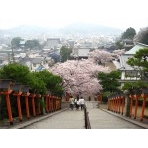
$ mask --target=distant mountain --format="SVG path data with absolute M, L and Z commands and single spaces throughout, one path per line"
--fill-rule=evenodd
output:
M 22 26 L 18 26 L 10 29 L 2 30 L 0 30 L 0 34 L 2 35 L 3 34 L 8 34 L 12 36 L 22 36 L 20 37 L 24 36 L 22 37 L 29 36 L 34 36 L 39 35 L 43 33 L 45 33 L 51 30 L 43 27 L 41 27 L 30 25 L 20 25 Z
M 68 26 L 67 26 L 64 28 L 60 29 L 60 32 L 64 34 L 79 34 L 77 33 L 84 35 L 112 35 L 110 34 L 115 35 L 120 34 L 124 31 L 120 29 L 107 26 L 99 25 L 88 23 L 75 23 L 73 24 L 72 24 Z
M 106 26 L 99 25 L 87 23 L 74 23 L 72 24 L 67 26 L 63 28 L 58 29 L 54 29 L 41 27 L 29 25 L 24 25 L 20 26 L 5 30 L 0 30 L 0 35 L 6 35 L 6 34 L 11 36 L 15 36 L 26 37 L 32 36 L 36 37 L 36 36 L 44 34 L 51 35 L 59 34 L 63 35 L 76 34 L 74 35 L 79 34 L 83 36 L 98 35 L 117 35 L 122 33 L 124 31 L 119 29 Z

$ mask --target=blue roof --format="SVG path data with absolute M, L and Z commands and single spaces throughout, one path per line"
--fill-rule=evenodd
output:
M 34 70 L 37 72 L 47 69 L 43 66 L 41 65 L 36 69 Z

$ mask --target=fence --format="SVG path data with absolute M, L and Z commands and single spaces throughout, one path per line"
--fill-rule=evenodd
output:
M 85 128 L 87 129 L 91 129 L 90 121 L 89 118 L 87 108 L 85 104 L 84 106 L 84 111 L 85 123 Z

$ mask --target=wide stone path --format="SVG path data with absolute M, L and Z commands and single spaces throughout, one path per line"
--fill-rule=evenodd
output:
M 69 109 L 63 112 L 61 112 L 53 116 L 47 118 L 43 120 L 36 123 L 33 123 L 33 124 L 26 127 L 23 129 L 85 129 L 84 124 L 85 126 L 84 119 L 84 111 L 78 110 L 80 111 L 73 110 L 73 111 Z
M 61 112 L 45 119 L 38 122 L 32 124 L 28 126 L 24 127 L 24 129 L 85 129 L 84 124 L 84 112 L 80 110 L 79 111 L 73 110 L 73 111 L 69 109 L 68 110 Z M 97 108 L 88 108 L 89 116 L 91 127 L 91 129 L 140 129 L 142 128 L 138 126 L 122 119 L 113 115 L 110 114 Z
M 91 126 L 91 129 L 140 129 L 142 128 L 129 122 L 119 118 L 108 113 L 97 108 L 91 108 L 93 109 L 88 109 L 90 122 Z

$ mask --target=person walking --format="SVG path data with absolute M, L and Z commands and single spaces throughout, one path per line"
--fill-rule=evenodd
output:
M 81 97 L 79 101 L 81 109 L 82 111 L 84 108 L 85 101 L 83 97 Z
M 80 97 L 77 97 L 76 102 L 76 110 L 79 110 L 80 103 L 79 98 Z
M 74 107 L 74 99 L 72 95 L 69 100 L 70 103 L 70 107 L 72 111 Z

